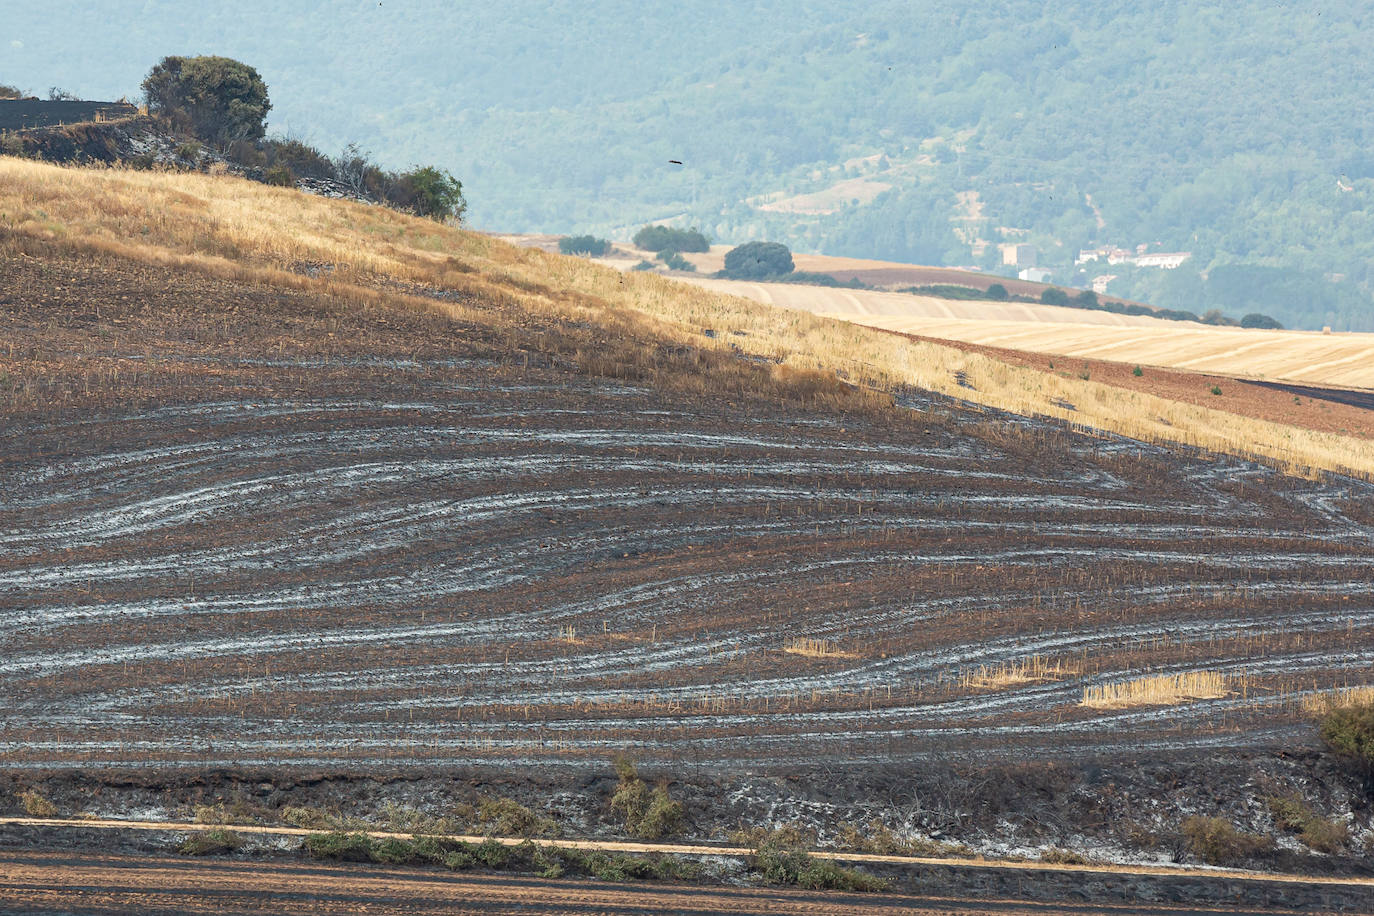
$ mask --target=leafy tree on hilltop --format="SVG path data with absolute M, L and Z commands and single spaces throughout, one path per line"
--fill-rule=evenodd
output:
M 23 98 L 23 93 L 18 89 L 12 86 L 0 84 L 0 99 L 6 99 L 15 100 Z
M 426 165 L 401 175 L 397 180 L 400 190 L 399 204 L 421 216 L 432 218 L 440 221 L 461 220 L 467 206 L 461 182 L 445 170 Z
M 780 243 L 755 241 L 743 244 L 731 250 L 725 257 L 723 275 L 731 278 L 744 279 L 761 279 L 786 275 L 794 272 L 794 263 L 789 249 Z
M 265 118 L 271 107 L 266 86 L 256 69 L 233 59 L 213 56 L 190 57 L 168 56 L 154 67 L 142 83 L 150 111 L 160 114 L 189 129 L 198 137 L 216 143 L 259 139 L 265 134 Z

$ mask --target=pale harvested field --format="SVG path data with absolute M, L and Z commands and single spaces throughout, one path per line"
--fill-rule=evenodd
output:
M 1167 331 L 1173 329 L 1178 323 L 1149 317 L 1018 302 L 966 301 L 883 291 L 842 289 L 805 285 L 710 279 L 685 276 L 677 279 L 712 290 L 787 308 L 802 310 L 885 329 L 906 330 L 898 327 L 888 327 L 888 323 L 974 320 L 1014 323 L 1019 326 L 1031 323 L 1088 325 L 1094 328 L 1132 328 L 1149 327 Z M 908 332 L 933 336 L 922 330 Z
M 1328 334 L 1304 331 L 1269 331 L 1217 327 L 1100 312 L 1015 303 L 950 301 L 896 293 L 691 278 L 686 281 L 719 292 L 891 331 L 1017 350 L 1190 370 L 1245 378 L 1278 380 L 1339 387 L 1374 388 L 1374 335 L 1350 333 Z

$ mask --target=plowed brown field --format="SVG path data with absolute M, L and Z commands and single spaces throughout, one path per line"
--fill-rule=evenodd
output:
M 588 916 L 673 913 L 694 916 L 736 914 L 824 914 L 828 916 L 875 916 L 895 913 L 1004 916 L 1039 914 L 1118 914 L 1122 916 L 1187 916 L 1221 912 L 1235 916 L 1299 912 L 1282 906 L 1260 910 L 1033 902 L 1002 899 L 963 899 L 871 894 L 861 895 L 770 889 L 636 885 L 483 875 L 460 875 L 411 869 L 247 861 L 201 861 L 75 853 L 31 853 L 0 851 L 0 913 L 165 914 L 203 913 L 227 916 L 289 912 L 299 914 L 521 914 L 533 912 Z
M 1289 742 L 1308 733 L 1298 701 L 1313 689 L 1368 680 L 1374 653 L 1374 489 L 1346 478 L 1301 481 L 1239 459 L 1196 455 L 1000 414 L 913 392 L 884 410 L 832 383 L 670 348 L 625 330 L 536 317 L 507 302 L 468 296 L 463 319 L 424 309 L 425 289 L 406 300 L 360 302 L 320 286 L 297 289 L 98 257 L 23 249 L 0 259 L 6 378 L 24 388 L 0 403 L 0 765 L 10 768 L 266 766 L 358 769 L 515 762 L 585 764 L 627 749 L 642 759 L 781 768 L 820 761 L 914 760 L 956 749 L 1017 756 Z M 1201 669 L 1229 674 L 1235 689 L 1182 706 L 1095 710 L 1079 706 L 1084 688 L 1136 675 Z M 1039 656 L 1054 662 L 1051 676 L 989 686 L 967 675 Z M 652 355 L 661 369 L 635 368 L 630 352 Z

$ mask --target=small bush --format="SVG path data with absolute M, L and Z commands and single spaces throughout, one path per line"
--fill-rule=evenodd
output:
M 1048 864 L 1071 865 L 1084 865 L 1089 864 L 1089 860 L 1084 856 L 1073 851 L 1055 847 L 1046 850 L 1040 854 L 1040 861 Z
M 202 149 L 199 143 L 191 142 L 187 142 L 178 146 L 176 150 L 176 154 L 179 158 L 194 162 L 198 160 Z
M 367 834 L 332 832 L 330 833 L 312 834 L 306 837 L 304 847 L 308 854 L 313 858 L 355 862 L 372 862 L 373 840 Z
M 1319 729 L 1322 739 L 1338 755 L 1348 760 L 1368 778 L 1374 777 L 1374 702 L 1336 707 L 1319 720 Z
M 30 817 L 43 818 L 55 817 L 58 812 L 56 806 L 48 799 L 36 790 L 26 790 L 20 794 L 19 799 L 24 810 Z
M 1296 793 L 1284 796 L 1271 796 L 1266 801 L 1277 825 L 1286 831 L 1297 834 L 1302 842 L 1315 851 L 1332 855 L 1344 848 L 1350 838 L 1347 824 L 1318 816 Z
M 199 824 L 225 824 L 250 825 L 260 823 L 264 810 L 241 798 L 237 798 L 229 803 L 219 802 L 210 805 L 202 804 L 193 807 L 193 820 Z
M 1141 366 L 1137 365 L 1132 371 L 1133 376 L 1138 377 L 1144 376 L 1143 370 Z
M 640 839 L 656 840 L 680 831 L 685 814 L 684 806 L 671 798 L 666 785 L 660 785 L 651 791 L 639 776 L 633 763 L 622 757 L 614 763 L 619 782 L 610 802 L 611 808 L 623 816 L 627 832 Z
M 647 271 L 653 269 L 655 265 L 651 261 L 645 260 L 641 260 L 631 269 L 635 271 Z
M 481 800 L 476 810 L 476 822 L 487 834 L 495 836 L 542 837 L 557 836 L 560 832 L 558 825 L 553 819 L 539 815 L 512 799 L 506 798 Z
M 919 857 L 945 858 L 972 857 L 973 853 L 968 847 L 958 843 L 942 843 L 922 837 L 905 838 L 900 836 L 879 821 L 873 820 L 863 830 L 851 824 L 841 824 L 837 839 L 838 845 L 845 850 L 884 855 L 895 855 Z
M 242 838 L 232 831 L 220 827 L 209 831 L 197 832 L 178 846 L 178 851 L 183 854 L 196 856 L 225 854 L 237 851 L 243 844 Z
M 675 251 L 665 252 L 660 254 L 660 258 L 669 269 L 678 271 L 689 272 L 695 272 L 697 267 L 688 261 L 679 253 Z
M 559 249 L 561 253 L 568 255 L 578 255 L 583 254 L 598 257 L 606 255 L 611 250 L 611 241 L 597 238 L 591 235 L 565 237 L 559 240 Z
M 1010 297 L 1007 289 L 1003 284 L 995 283 L 989 286 L 986 292 L 987 298 L 996 301 L 1005 301 Z
M 277 164 L 269 167 L 265 172 L 263 180 L 266 184 L 279 187 L 294 187 L 296 182 L 295 177 L 290 168 L 282 164 Z
M 867 892 L 886 890 L 890 885 L 887 881 L 854 869 L 842 867 L 829 860 L 816 858 L 803 849 L 790 844 L 785 838 L 769 837 L 755 851 L 751 865 L 765 883 L 777 885 L 793 885 L 812 890 L 833 890 Z
M 1222 390 L 1219 385 L 1215 385 L 1211 387 L 1210 391 L 1214 396 L 1218 396 L 1222 394 Z
M 1182 831 L 1188 850 L 1208 864 L 1215 865 L 1237 865 L 1273 848 L 1273 842 L 1269 838 L 1239 831 L 1227 820 L 1217 817 L 1194 816 L 1183 820 Z
M 1040 297 L 1040 301 L 1044 304 L 1063 306 L 1067 306 L 1069 302 L 1068 296 L 1066 292 L 1060 289 L 1051 287 L 1044 290 Z

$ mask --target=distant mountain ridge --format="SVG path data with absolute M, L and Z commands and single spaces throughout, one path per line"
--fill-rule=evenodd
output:
M 1374 60 L 1365 51 L 1374 2 L 1303 8 L 1243 0 L 1220 7 L 1199 2 L 1037 4 L 1016 0 L 988 4 L 880 2 L 860 7 L 835 0 L 684 5 L 656 0 L 594 4 L 530 0 L 455 8 L 438 0 L 310 0 L 289 6 L 254 0 L 186 16 L 172 0 L 59 1 L 9 12 L 10 43 L 0 42 L 0 82 L 62 85 L 85 95 L 114 97 L 133 91 L 150 65 L 167 53 L 223 53 L 259 67 L 274 94 L 273 127 L 330 149 L 356 138 L 393 167 L 437 160 L 463 178 L 475 225 L 507 231 L 606 232 L 662 218 L 702 227 L 724 242 L 770 237 L 802 251 L 996 269 L 998 242 L 1032 242 L 1057 283 L 1087 285 L 1095 275 L 1072 266 L 1077 249 L 1108 244 L 1192 253 L 1183 268 L 1114 270 L 1109 293 L 1177 308 L 1269 312 L 1290 326 L 1374 330 L 1374 155 L 1369 154 Z M 799 196 L 806 206 L 776 208 L 774 202 Z

